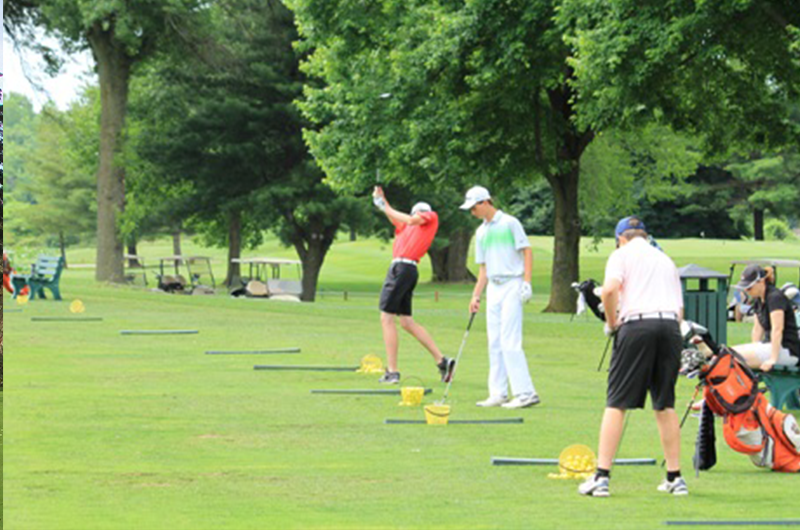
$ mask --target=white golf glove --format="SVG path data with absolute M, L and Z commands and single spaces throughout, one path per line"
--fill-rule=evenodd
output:
M 609 337 L 615 334 L 617 330 L 615 328 L 611 328 L 608 324 L 609 323 L 605 323 L 604 326 L 604 334 L 608 337 Z
M 530 282 L 523 282 L 522 287 L 521 285 L 520 291 L 521 301 L 526 304 L 532 297 L 532 288 Z
M 386 207 L 386 203 L 384 199 L 382 197 L 374 196 L 373 197 L 373 202 L 376 207 L 381 211 L 385 211 Z

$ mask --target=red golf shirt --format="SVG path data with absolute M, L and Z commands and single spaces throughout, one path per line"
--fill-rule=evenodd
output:
M 393 258 L 405 258 L 419 262 L 426 253 L 431 245 L 438 229 L 439 222 L 438 215 L 434 212 L 419 212 L 418 214 L 426 221 L 421 225 L 414 226 L 403 224 L 396 228 L 393 249 Z

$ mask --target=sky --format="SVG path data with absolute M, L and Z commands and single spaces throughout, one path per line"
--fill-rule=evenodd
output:
M 33 102 L 36 112 L 49 100 L 53 100 L 60 109 L 65 110 L 73 100 L 77 99 L 82 87 L 87 83 L 96 83 L 96 76 L 92 71 L 93 59 L 88 51 L 71 55 L 66 61 L 59 76 L 52 78 L 44 72 L 42 60 L 38 55 L 27 50 L 17 50 L 4 33 L 0 69 L 3 74 L 3 91 L 4 99 L 8 98 L 9 93 L 20 93 L 25 95 Z M 34 87 L 28 78 L 33 79 L 40 87 Z

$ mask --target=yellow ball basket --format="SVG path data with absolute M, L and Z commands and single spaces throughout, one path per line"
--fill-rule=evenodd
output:
M 410 376 L 412 377 L 405 378 L 401 384 L 401 402 L 397 405 L 402 406 L 419 406 L 421 405 L 425 390 L 423 381 L 419 377 Z M 419 382 L 419 386 L 413 386 L 408 383 L 413 380 Z
M 16 303 L 19 305 L 25 305 L 28 303 L 29 299 L 29 295 L 25 294 L 19 294 L 16 299 Z
M 384 371 L 383 365 L 381 359 L 377 356 L 372 354 L 368 354 L 361 359 L 361 364 L 360 368 L 356 370 L 357 373 L 374 374 L 378 373 L 382 374 Z
M 450 405 L 440 404 L 429 404 L 424 407 L 426 422 L 429 425 L 447 425 L 449 418 L 451 408 Z
M 70 311 L 75 314 L 85 312 L 85 307 L 82 301 L 75 299 L 70 305 Z
M 550 478 L 584 479 L 589 477 L 596 471 L 597 465 L 596 456 L 590 448 L 581 444 L 575 444 L 564 449 L 559 456 L 559 464 L 560 474 Z

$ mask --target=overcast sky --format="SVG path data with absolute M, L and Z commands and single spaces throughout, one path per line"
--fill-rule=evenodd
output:
M 71 55 L 65 63 L 60 75 L 53 78 L 44 73 L 42 59 L 36 54 L 26 50 L 17 50 L 4 34 L 2 50 L 3 59 L 0 63 L 0 70 L 3 74 L 3 92 L 6 99 L 11 92 L 25 94 L 33 103 L 37 112 L 47 100 L 53 100 L 60 109 L 66 109 L 71 101 L 77 98 L 83 86 L 88 83 L 96 83 L 96 76 L 92 71 L 93 62 L 89 51 Z M 28 78 L 32 79 L 41 86 L 37 89 L 31 84 Z

